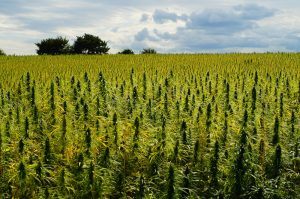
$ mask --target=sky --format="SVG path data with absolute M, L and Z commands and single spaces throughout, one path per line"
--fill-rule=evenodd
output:
M 112 54 L 127 48 L 133 49 L 137 54 L 144 48 L 153 48 L 162 53 L 216 53 L 239 52 L 275 52 L 279 51 L 290 52 L 300 52 L 300 1 L 296 0 L 212 0 L 208 1 L 200 0 L 126 0 L 25 0 L 0 0 L 0 46 L 7 54 L 26 55 L 36 54 L 36 43 L 45 38 L 54 38 L 58 36 L 67 37 L 72 45 L 77 36 L 81 36 L 85 33 L 96 35 L 108 42 Z

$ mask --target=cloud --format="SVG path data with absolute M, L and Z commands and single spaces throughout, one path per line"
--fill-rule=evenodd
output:
M 174 12 L 170 12 L 159 10 L 155 10 L 153 14 L 153 18 L 156 25 L 154 28 L 143 29 L 137 33 L 135 38 L 137 42 L 142 42 L 153 41 L 174 43 L 173 48 L 167 49 L 172 52 L 184 51 L 185 52 L 224 52 L 241 51 L 243 52 L 252 49 L 256 51 L 263 51 L 265 50 L 272 51 L 272 46 L 274 49 L 287 50 L 296 49 L 297 45 L 292 45 L 293 42 L 298 41 L 294 38 L 291 38 L 292 34 L 287 30 L 282 30 L 287 32 L 287 39 L 281 39 L 267 33 L 268 29 L 272 30 L 273 26 L 266 28 L 259 23 L 261 22 L 271 20 L 276 16 L 278 10 L 265 7 L 253 4 L 246 4 L 244 5 L 232 6 L 225 10 L 215 9 L 205 9 L 200 12 L 194 12 L 183 14 L 177 14 Z M 171 22 L 178 22 L 179 20 L 183 21 L 184 25 L 177 28 L 175 32 L 174 31 L 162 30 L 165 26 Z M 166 49 L 166 46 L 160 45 L 161 49 Z M 285 41 L 289 41 L 285 45 Z M 276 33 L 280 35 L 282 33 Z
M 140 20 L 140 22 L 144 22 L 148 21 L 149 17 L 149 15 L 147 14 L 143 14 Z
M 189 18 L 189 20 L 187 24 L 187 28 L 190 29 L 200 29 L 208 33 L 213 34 L 229 34 L 250 28 L 254 27 L 254 23 L 246 20 L 243 20 L 240 18 L 234 13 L 228 12 L 227 13 L 223 12 L 215 11 L 217 10 L 211 11 L 207 10 L 201 13 L 193 13 Z
M 144 28 L 135 35 L 135 40 L 138 41 L 148 40 L 153 41 L 158 41 L 158 39 L 151 35 L 150 34 L 147 28 Z
M 157 29 L 154 29 L 153 31 L 155 35 L 164 40 L 169 40 L 176 39 L 176 34 L 174 34 L 167 32 L 161 32 Z
M 293 36 L 287 39 L 286 40 L 283 44 L 284 45 L 286 45 L 287 50 L 292 51 L 298 51 L 299 53 L 300 49 L 300 37 L 298 36 Z
M 245 20 L 259 20 L 264 18 L 273 16 L 274 15 L 276 11 L 275 9 L 271 9 L 261 6 L 254 4 L 248 4 L 244 5 L 239 5 L 234 7 L 234 11 L 237 11 L 240 17 Z
M 300 3 L 292 0 L 281 1 L 277 0 L 267 0 L 263 1 L 253 0 L 251 4 L 244 3 L 245 1 L 233 0 L 227 1 L 217 0 L 205 1 L 191 0 L 188 4 L 183 0 L 155 0 L 151 1 L 141 0 L 124 1 L 120 0 L 111 1 L 107 0 L 100 1 L 94 0 L 75 0 L 71 2 L 66 0 L 45 0 L 41 2 L 34 0 L 0 0 L 0 45 L 7 53 L 30 54 L 35 54 L 35 43 L 44 38 L 53 37 L 60 35 L 67 37 L 72 42 L 79 34 L 88 33 L 97 35 L 104 40 L 108 41 L 111 48 L 111 53 L 117 52 L 124 48 L 130 48 L 139 51 L 145 47 L 152 47 L 161 52 L 201 52 L 256 51 L 300 51 L 300 41 L 300 15 L 298 11 Z
M 159 23 L 157 24 L 162 24 L 168 21 L 171 21 L 176 22 L 178 20 L 186 20 L 187 18 L 187 16 L 185 15 L 177 15 L 176 13 L 172 12 L 168 12 L 163 10 L 157 9 L 154 11 L 153 18 L 154 22 Z
M 189 16 L 189 20 L 187 24 L 187 28 L 192 29 L 201 29 L 206 32 L 212 34 L 219 34 L 223 35 L 226 34 L 230 34 L 244 30 L 251 29 L 256 27 L 256 22 L 265 18 L 273 16 L 276 13 L 272 10 L 264 7 L 250 4 L 252 5 L 244 5 L 236 6 L 232 9 L 226 10 L 205 10 L 200 13 L 193 13 Z

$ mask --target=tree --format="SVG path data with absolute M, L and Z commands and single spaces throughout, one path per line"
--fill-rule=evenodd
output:
M 78 54 L 107 54 L 110 48 L 107 46 L 107 42 L 102 40 L 97 36 L 96 36 L 89 34 L 85 34 L 82 36 L 77 36 L 77 38 L 74 43 L 74 52 Z
M 5 56 L 6 55 L 4 51 L 1 49 L 0 50 L 0 56 Z
M 141 52 L 141 54 L 156 54 L 157 53 L 155 49 L 151 48 L 144 48 Z
M 119 54 L 134 54 L 133 50 L 129 49 L 125 49 L 120 52 L 117 53 Z
M 69 42 L 67 39 L 60 36 L 56 38 L 50 38 L 41 40 L 41 42 L 39 43 L 34 44 L 38 47 L 37 52 L 38 55 L 45 55 L 43 54 L 51 55 L 55 55 L 66 54 L 71 53 L 71 48 L 69 44 L 67 43 Z

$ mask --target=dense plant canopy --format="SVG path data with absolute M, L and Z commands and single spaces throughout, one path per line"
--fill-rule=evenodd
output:
M 77 54 L 107 54 L 110 48 L 107 46 L 107 42 L 102 40 L 97 36 L 96 36 L 89 34 L 85 34 L 82 36 L 78 36 L 74 43 L 74 52 Z
M 44 54 L 51 55 L 55 55 L 66 54 L 70 52 L 70 47 L 68 44 L 69 41 L 65 38 L 61 37 L 56 37 L 58 38 L 50 38 L 42 40 L 41 41 L 40 43 L 36 43 L 37 48 L 38 46 L 37 53 L 39 55 L 46 55 Z
M 299 149 L 300 133 L 300 54 L 237 54 L 207 55 L 144 55 L 126 56 L 118 55 L 96 56 L 58 56 L 0 57 L 0 194 L 2 198 L 298 198 L 300 191 L 299 177 L 300 165 Z
M 151 48 L 144 48 L 141 52 L 141 54 L 156 54 L 157 53 L 155 49 Z

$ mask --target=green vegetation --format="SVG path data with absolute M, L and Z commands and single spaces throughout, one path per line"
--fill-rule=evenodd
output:
M 96 36 L 89 34 L 84 34 L 83 36 L 79 36 L 75 41 L 73 46 L 75 54 L 107 54 L 110 48 L 107 46 L 107 42 L 106 41 L 102 41 L 98 36 Z
M 0 57 L 1 55 L 4 56 L 6 55 L 4 51 L 1 49 L 0 50 Z
M 69 40 L 60 36 L 56 38 L 50 38 L 41 40 L 41 41 L 42 42 L 34 44 L 38 47 L 37 52 L 38 55 L 53 55 L 74 54 L 107 54 L 110 48 L 107 46 L 107 42 L 102 40 L 97 36 L 96 36 L 89 34 L 85 34 L 82 36 L 77 36 L 77 37 L 73 45 L 69 45 Z
M 125 49 L 119 52 L 117 53 L 120 54 L 134 54 L 134 51 L 130 49 Z
M 37 48 L 38 46 L 37 54 L 40 55 L 46 54 L 51 55 L 69 54 L 71 50 L 70 51 L 70 47 L 68 44 L 69 41 L 65 38 L 59 37 L 55 38 L 50 38 L 42 40 L 40 43 L 36 43 Z
M 300 160 L 299 153 L 300 131 L 300 54 L 291 54 L 279 54 L 169 55 L 116 55 L 94 56 L 73 55 L 57 56 L 0 56 L 0 192 L 2 198 L 221 198 L 296 198 L 300 193 Z
M 156 54 L 157 53 L 155 49 L 151 48 L 144 48 L 141 52 L 141 54 Z

